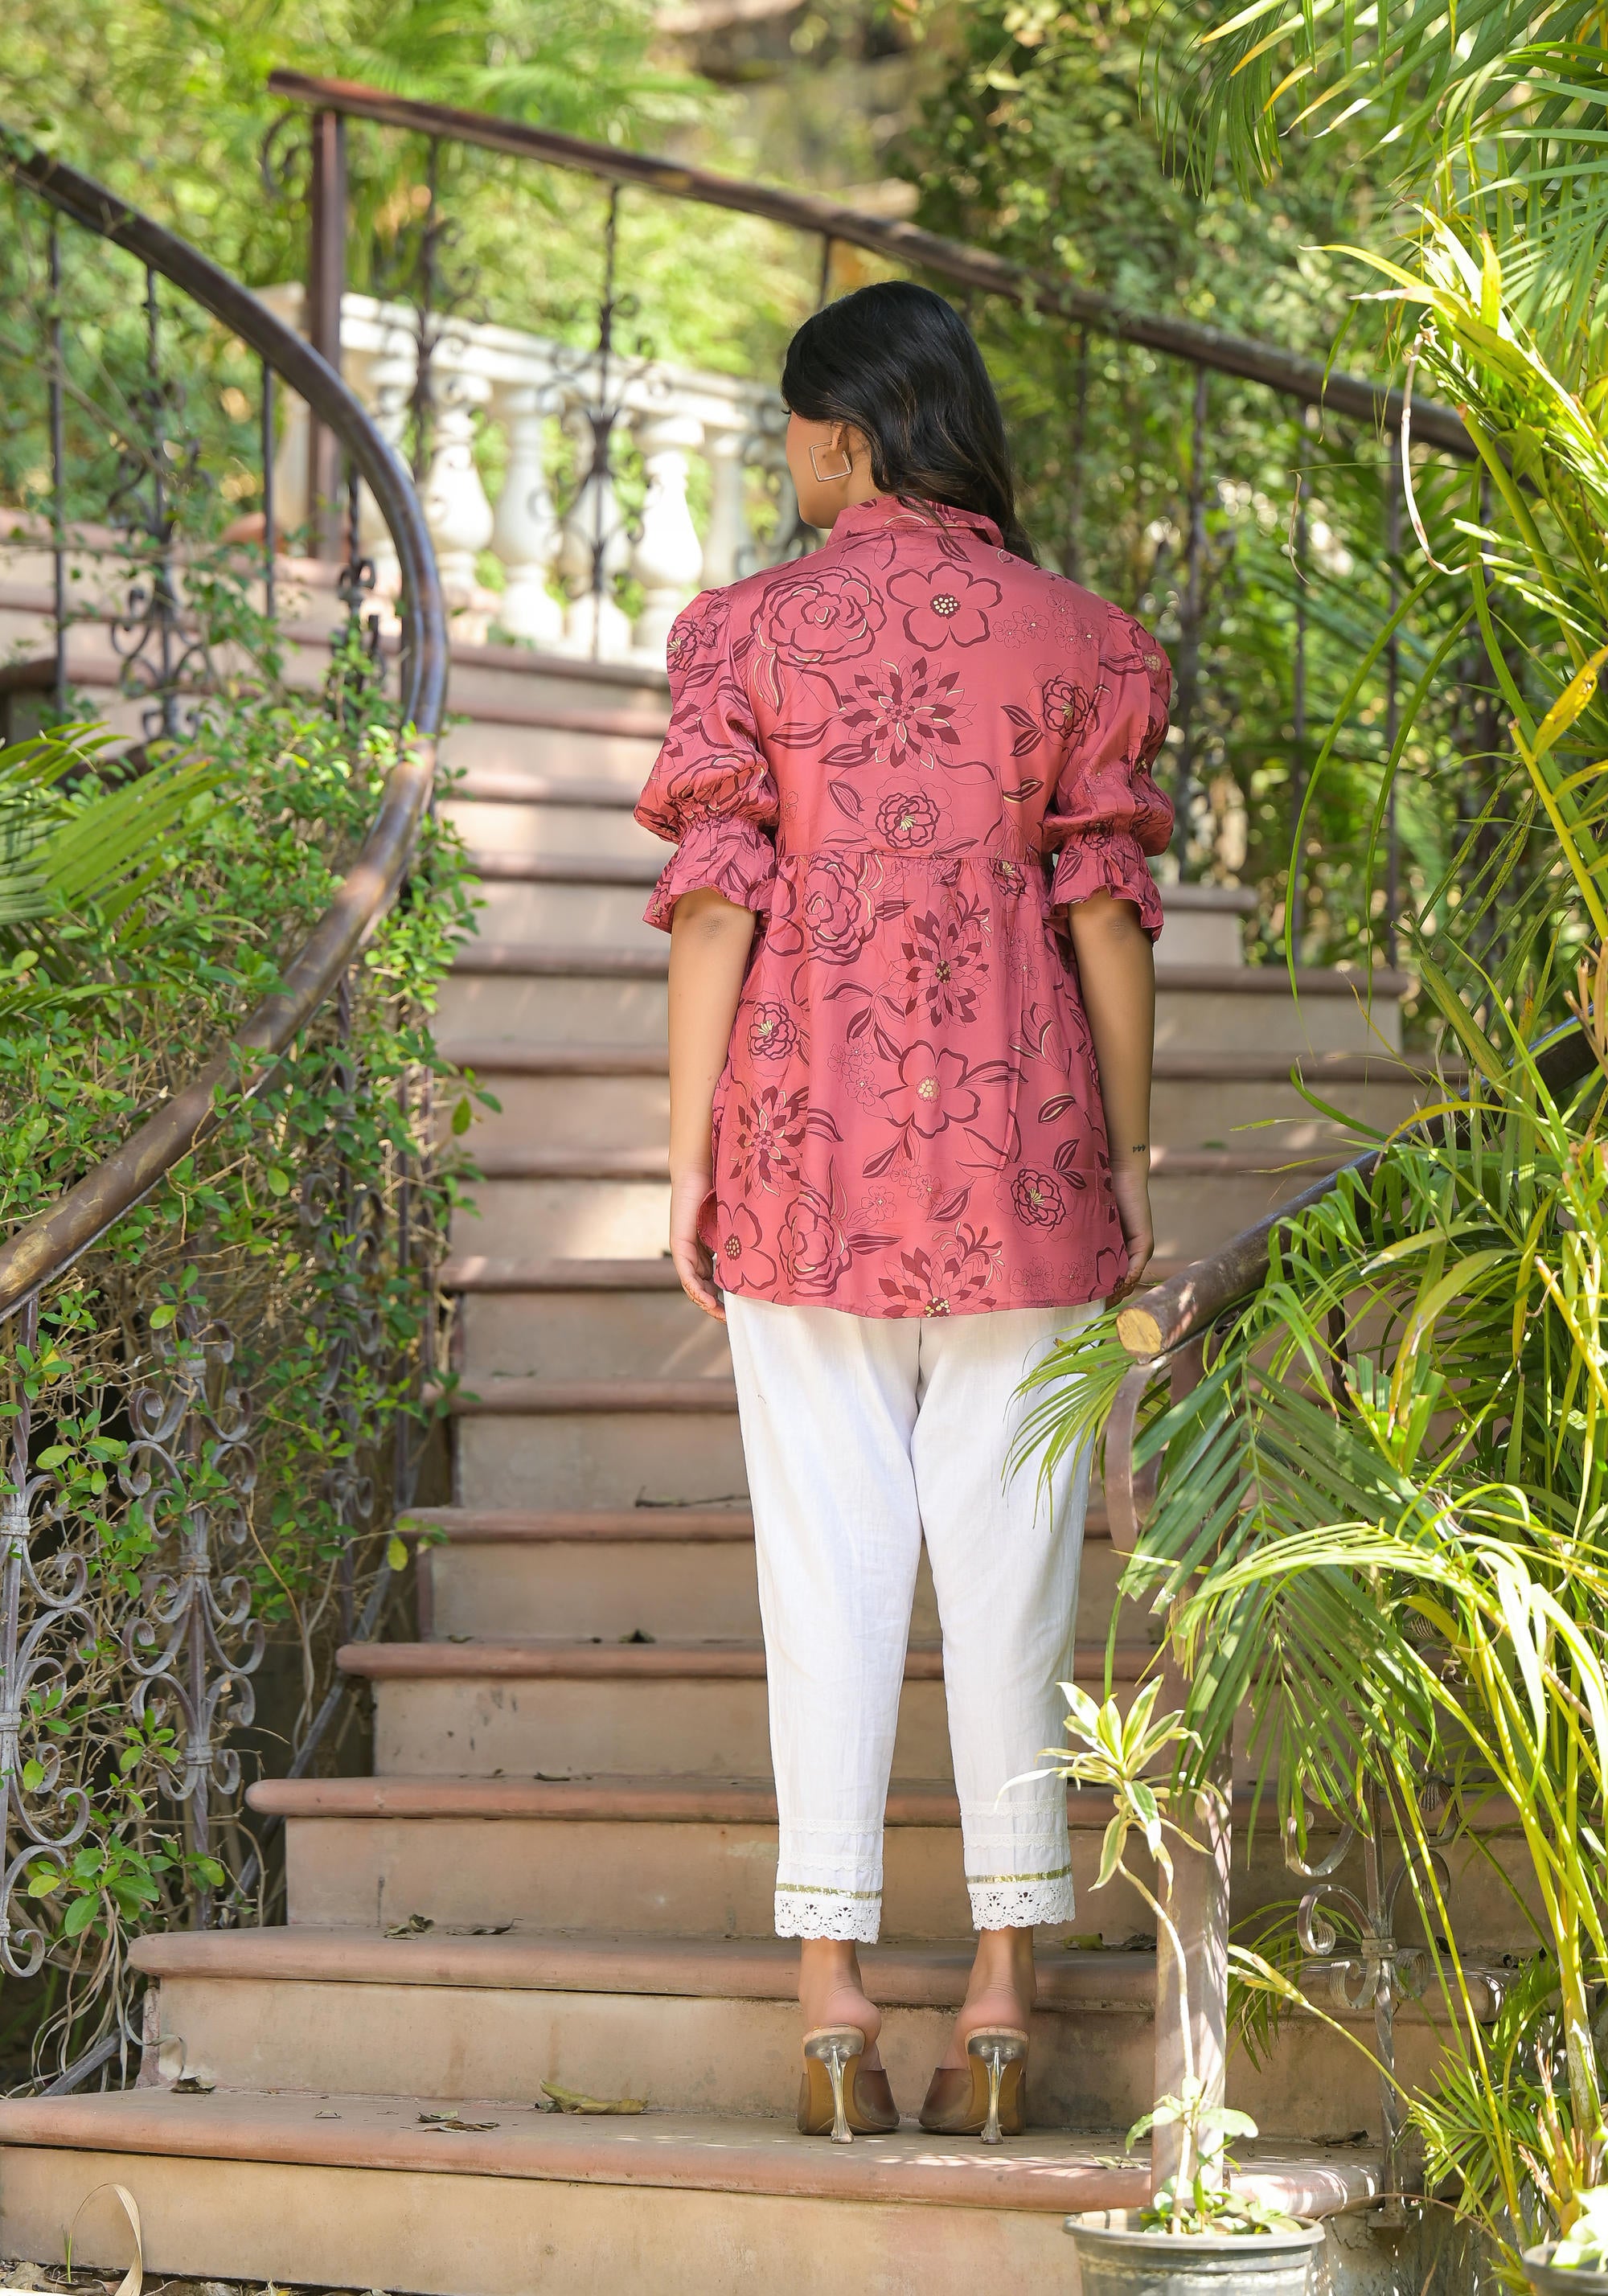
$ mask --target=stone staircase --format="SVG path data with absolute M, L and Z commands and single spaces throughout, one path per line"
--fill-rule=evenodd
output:
M 1137 1897 L 1090 1890 L 1109 1805 L 1072 1798 L 1078 1923 L 1041 1938 L 1029 2136 L 997 2153 L 906 2130 L 843 2149 L 797 2137 L 793 1952 L 769 1936 L 775 1836 L 751 1526 L 724 1333 L 682 1299 L 665 1253 L 665 941 L 638 921 L 663 851 L 630 817 L 668 708 L 662 676 L 476 645 L 454 652 L 451 814 L 480 862 L 487 906 L 441 1003 L 441 1040 L 502 1102 L 472 1136 L 485 1179 L 454 1234 L 446 1283 L 456 1297 L 455 1505 L 416 1518 L 418 1640 L 348 1649 L 341 1663 L 373 1686 L 373 1775 L 259 1784 L 251 1806 L 286 1821 L 288 1925 L 146 1939 L 134 1958 L 160 1988 L 159 2030 L 211 2088 L 162 2086 L 153 2052 L 133 2091 L 0 2103 L 0 2253 L 53 2258 L 84 2195 L 115 2179 L 140 2200 L 149 2266 L 162 2273 L 477 2296 L 750 2291 L 773 2274 L 804 2296 L 852 2283 L 892 2296 L 1072 2268 L 1059 2219 L 1069 2208 L 1132 2204 L 1146 2179 L 1117 2136 L 1151 2101 L 1153 1959 Z M 1391 1065 L 1399 981 L 1375 974 L 1371 1022 L 1349 976 L 1309 975 L 1298 1011 L 1283 974 L 1240 962 L 1240 894 L 1182 888 L 1161 948 L 1155 1196 L 1162 1261 L 1174 1267 L 1221 1242 L 1347 1152 L 1287 1080 L 1298 1054 L 1330 1103 L 1388 1123 L 1412 1105 L 1411 1080 Z M 896 2095 L 913 2115 L 963 1988 L 970 1951 L 933 1595 L 924 1570 L 915 1600 L 890 1810 L 885 1943 L 865 1956 Z M 1377 2087 L 1358 2054 L 1316 2026 L 1294 2028 L 1260 2073 L 1236 2060 L 1231 2090 L 1270 2130 L 1250 2172 L 1287 2205 L 1329 2213 L 1368 2197 L 1375 2170 L 1350 2136 L 1377 2124 Z M 1077 1672 L 1098 1688 L 1119 1571 L 1096 1498 L 1082 1585 Z M 1236 1907 L 1292 1896 L 1265 1826 L 1235 1882 Z M 127 2241 L 114 2201 L 99 2196 L 78 2220 L 78 2254 L 113 2262 Z M 647 2110 L 595 2116 L 541 2111 L 546 2081 Z M 1115 1676 L 1131 1684 L 1152 1655 L 1143 1619 L 1120 1620 Z M 1432 2037 L 1404 2020 L 1404 2070 Z

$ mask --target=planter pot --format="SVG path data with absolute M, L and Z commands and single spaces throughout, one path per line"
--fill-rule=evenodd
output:
M 1556 2243 L 1550 2243 L 1523 2252 L 1522 2259 L 1530 2288 L 1545 2296 L 1608 2296 L 1608 2272 L 1554 2267 L 1549 2261 Z
M 1267 2234 L 1179 2235 L 1140 2229 L 1138 2210 L 1085 2211 L 1064 2220 L 1077 2249 L 1083 2296 L 1308 2296 L 1310 2262 L 1324 2243 L 1322 2226 L 1306 2224 L 1294 2232 Z

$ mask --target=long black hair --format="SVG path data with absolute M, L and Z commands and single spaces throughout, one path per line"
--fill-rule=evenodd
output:
M 945 503 L 984 513 L 998 525 L 1005 548 L 1032 562 L 1037 555 L 1017 516 L 1011 461 L 999 404 L 977 344 L 964 321 L 939 294 L 914 283 L 894 281 L 870 284 L 825 306 L 800 326 L 789 346 L 781 392 L 789 409 L 808 420 L 846 423 L 863 434 L 870 448 L 872 479 L 880 492 L 905 498 Z

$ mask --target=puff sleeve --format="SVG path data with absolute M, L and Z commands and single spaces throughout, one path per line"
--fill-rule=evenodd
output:
M 1172 686 L 1170 666 L 1158 644 L 1131 618 L 1113 609 L 1101 642 L 1094 705 L 1067 754 L 1043 823 L 1045 849 L 1055 855 L 1050 890 L 1051 908 L 1062 912 L 1103 889 L 1133 902 L 1153 942 L 1162 930 L 1162 902 L 1144 857 L 1165 851 L 1172 833 L 1173 808 L 1150 773 L 1166 734 Z
M 778 815 L 777 785 L 761 750 L 753 708 L 733 653 L 730 594 L 716 590 L 695 598 L 673 625 L 666 651 L 673 709 L 665 741 L 634 814 L 638 823 L 678 848 L 661 873 L 644 915 L 647 922 L 669 931 L 677 900 L 687 892 L 711 888 L 734 904 L 764 914 L 770 909 L 776 870 L 775 835 Z

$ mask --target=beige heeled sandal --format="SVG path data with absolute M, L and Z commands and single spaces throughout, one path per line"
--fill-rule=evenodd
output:
M 984 2028 L 972 2032 L 966 2040 L 968 2064 L 964 2068 L 940 2067 L 934 2071 L 920 2117 L 920 2126 L 928 2132 L 953 2136 L 980 2136 L 985 2144 L 994 2145 L 1024 2132 L 1026 2114 L 1026 2077 L 1029 2035 L 1018 2028 Z
M 883 2069 L 866 2070 L 861 2062 L 866 2047 L 865 2033 L 857 2027 L 819 2028 L 804 2036 L 804 2062 L 798 2112 L 798 2128 L 803 2136 L 829 2135 L 834 2143 L 850 2143 L 854 2135 L 887 2134 L 898 2128 L 900 2117 Z

